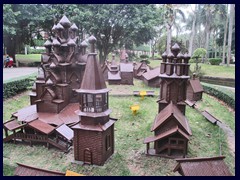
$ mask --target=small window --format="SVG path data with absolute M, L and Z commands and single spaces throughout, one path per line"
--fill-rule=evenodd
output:
M 177 141 L 175 140 L 170 140 L 170 144 L 177 144 Z
M 106 151 L 108 151 L 111 147 L 111 136 L 110 135 L 106 135 L 106 145 L 105 143 L 106 147 Z
M 184 141 L 180 140 L 179 139 L 178 144 L 184 144 Z

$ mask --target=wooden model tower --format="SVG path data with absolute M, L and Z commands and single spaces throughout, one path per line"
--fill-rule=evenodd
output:
M 189 126 L 188 121 L 185 116 L 185 106 L 187 82 L 189 78 L 189 66 L 188 61 L 190 58 L 187 54 L 183 55 L 180 51 L 179 45 L 175 44 L 171 49 L 171 51 L 168 55 L 165 53 L 162 55 L 163 61 L 160 68 L 160 99 L 157 101 L 159 105 L 158 113 L 152 126 L 151 131 L 154 131 L 154 137 L 147 137 L 144 141 L 147 145 L 147 154 L 152 155 L 157 155 L 169 157 L 174 157 L 185 156 L 187 153 L 187 147 L 190 134 L 191 136 L 191 131 Z M 150 149 L 149 143 L 154 141 L 154 148 Z
M 106 160 L 114 153 L 114 124 L 116 120 L 109 117 L 111 111 L 108 104 L 108 95 L 109 89 L 106 88 L 106 86 L 101 68 L 97 60 L 97 53 L 95 53 L 95 45 L 96 39 L 93 35 L 89 38 L 89 42 L 91 45 L 91 53 L 88 55 L 86 68 L 80 89 L 77 90 L 79 97 L 80 110 L 76 111 L 81 121 L 76 125 L 72 127 L 74 131 L 74 157 L 76 161 L 81 161 L 87 164 L 103 165 Z

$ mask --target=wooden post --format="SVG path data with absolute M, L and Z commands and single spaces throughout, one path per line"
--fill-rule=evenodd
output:
M 5 135 L 7 138 L 8 136 L 8 132 L 7 128 L 4 127 Z
M 146 148 L 146 154 L 148 154 L 149 147 L 149 143 L 147 143 Z
M 168 156 L 172 155 L 171 154 L 171 149 L 172 148 L 168 147 Z
M 14 144 L 16 144 L 15 131 L 16 130 L 13 130 L 14 138 Z

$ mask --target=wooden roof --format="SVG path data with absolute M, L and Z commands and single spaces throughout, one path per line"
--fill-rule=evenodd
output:
M 15 173 L 13 173 L 17 176 L 64 176 L 65 174 L 65 173 L 54 171 L 47 170 L 39 168 L 28 166 L 23 164 L 17 163 L 18 167 L 15 169 Z
M 116 119 L 110 119 L 108 122 L 102 125 L 101 124 L 95 125 L 84 125 L 80 123 L 77 124 L 72 127 L 72 129 L 80 129 L 85 130 L 96 131 L 100 131 L 100 132 L 104 131 L 114 124 L 116 121 Z
M 73 138 L 73 130 L 66 125 L 64 124 L 63 124 L 57 128 L 56 127 L 56 131 L 69 140 L 72 140 Z
M 11 131 L 21 128 L 27 124 L 21 124 L 15 119 L 11 119 L 13 120 L 10 120 L 6 122 L 3 124 L 5 128 L 6 128 Z
M 120 71 L 123 72 L 133 72 L 133 64 L 131 63 L 120 63 Z
M 81 88 L 79 89 L 90 90 L 95 90 L 106 89 L 106 86 L 102 71 L 100 66 L 97 60 L 96 55 L 97 54 L 91 53 L 88 56 L 87 62 L 85 70 L 82 81 Z
M 143 64 L 144 63 L 136 63 L 136 65 L 134 67 L 135 70 L 139 70 L 140 68 Z
M 49 124 L 53 124 L 58 126 L 64 123 L 65 124 L 70 124 L 79 122 L 79 118 L 75 111 L 79 109 L 79 104 L 77 103 L 71 103 L 67 105 L 59 114 L 55 113 L 40 112 L 38 113 L 36 109 L 36 105 L 32 105 L 24 108 L 13 114 L 16 118 L 17 116 L 18 121 L 29 122 L 33 121 L 33 120 L 37 119 L 41 120 L 41 121 Z
M 120 73 L 120 72 L 115 73 L 109 72 L 108 73 L 108 80 L 121 80 Z
M 151 129 L 151 131 L 153 131 L 155 130 L 167 120 L 170 116 L 174 116 L 178 123 L 190 136 L 192 134 L 191 131 L 190 127 L 186 118 L 177 107 L 177 106 L 172 103 L 172 100 L 171 103 L 167 106 L 161 111 L 160 112 L 156 117 L 153 125 Z
M 184 137 L 189 140 L 189 136 L 180 129 L 178 128 L 180 127 L 176 126 L 175 127 L 164 132 L 156 136 L 149 137 L 145 138 L 144 143 L 147 143 L 162 139 L 163 138 L 165 138 L 173 134 L 178 133 L 182 135 Z
M 195 93 L 199 92 L 203 92 L 204 91 L 202 86 L 199 80 L 200 79 L 195 79 L 197 78 L 193 79 L 190 79 L 190 84 L 193 89 L 194 94 Z
M 56 128 L 40 120 L 35 120 L 31 122 L 28 124 L 28 125 L 33 128 L 45 134 L 49 134 Z
M 232 176 L 227 166 L 224 162 L 223 159 L 226 157 L 222 156 L 218 156 L 220 157 L 210 157 L 192 158 L 176 159 L 176 160 L 178 163 L 174 170 L 174 172 L 178 171 L 181 175 L 186 176 Z
M 155 68 L 152 70 L 150 70 L 146 72 L 142 75 L 146 80 L 150 80 L 155 78 L 158 77 L 159 77 L 160 72 L 160 68 L 158 67 L 156 68 Z

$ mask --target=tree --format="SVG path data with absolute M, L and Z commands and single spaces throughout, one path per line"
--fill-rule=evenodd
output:
M 200 56 L 202 59 L 207 53 L 206 49 L 202 48 L 197 48 L 193 53 L 193 54 L 192 58 L 194 59 L 195 57 L 195 62 L 196 64 L 194 68 L 194 72 L 196 73 L 196 76 L 200 76 L 201 74 L 201 66 L 198 65 Z
M 234 17 L 234 13 L 235 9 L 234 4 L 230 4 L 230 11 L 229 22 L 229 26 L 228 41 L 228 53 L 227 62 L 227 66 L 229 66 L 230 61 L 231 57 L 231 53 L 232 39 L 233 23 Z

